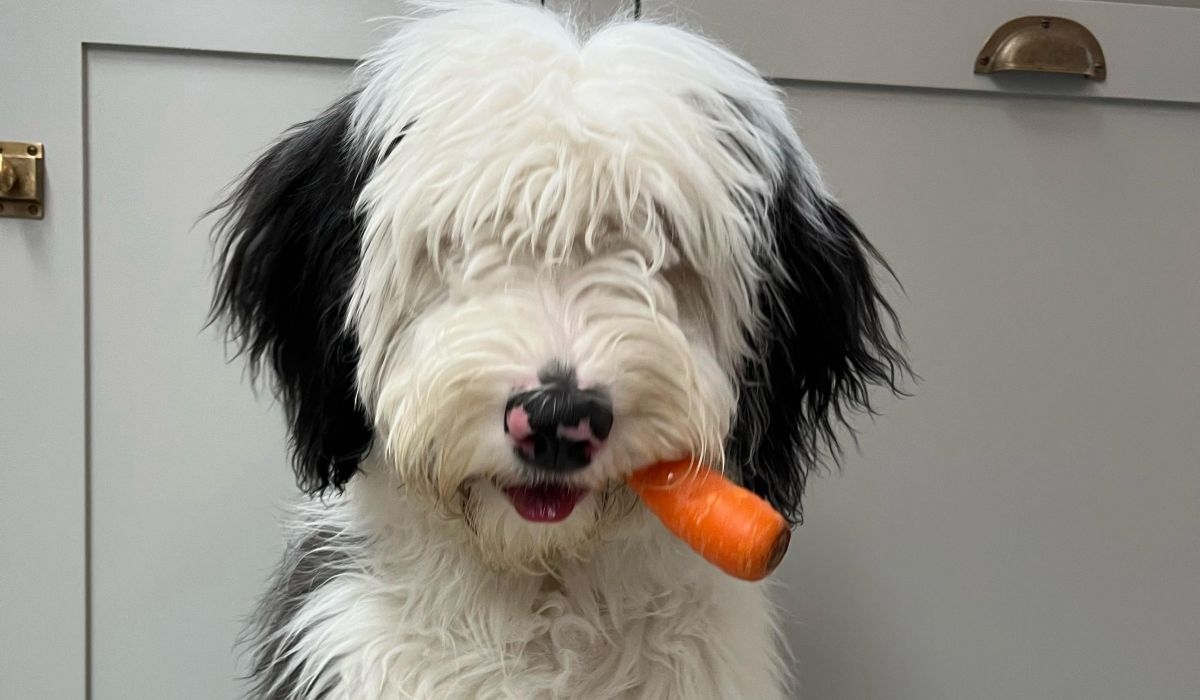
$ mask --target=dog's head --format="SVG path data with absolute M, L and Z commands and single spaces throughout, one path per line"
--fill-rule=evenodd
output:
M 837 449 L 833 431 L 845 408 L 867 408 L 870 384 L 891 385 L 903 362 L 888 336 L 895 322 L 872 277 L 873 249 L 829 195 L 790 123 L 778 93 L 745 62 L 687 31 L 648 22 L 615 23 L 585 38 L 544 9 L 486 0 L 443 8 L 409 23 L 358 68 L 355 90 L 315 120 L 296 126 L 253 165 L 228 200 L 219 236 L 219 266 L 214 308 L 254 367 L 270 366 L 289 417 L 296 476 L 310 494 L 344 487 L 369 450 L 395 470 L 406 490 L 462 520 L 496 564 L 523 567 L 582 552 L 585 540 L 635 506 L 621 483 L 625 474 L 659 460 L 690 455 L 723 468 L 795 520 L 807 472 L 827 445 Z

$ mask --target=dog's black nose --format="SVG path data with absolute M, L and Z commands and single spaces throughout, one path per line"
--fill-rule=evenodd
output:
M 512 395 L 507 403 L 503 425 L 517 455 L 528 464 L 547 471 L 561 473 L 580 469 L 587 466 L 609 435 L 613 422 L 611 402 L 606 392 L 599 388 L 579 389 L 572 373 L 559 370 L 543 372 L 539 375 L 541 386 Z

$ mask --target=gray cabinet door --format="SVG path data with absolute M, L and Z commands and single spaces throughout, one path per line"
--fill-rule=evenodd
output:
M 1200 274 L 1200 10 L 1064 0 L 943 2 L 644 0 L 645 15 L 681 18 L 733 46 L 779 81 L 833 187 L 894 265 L 906 289 L 892 288 L 922 381 L 908 400 L 885 401 L 840 475 L 817 479 L 776 590 L 806 698 L 1180 698 L 1200 688 L 1200 436 Z M 281 419 L 269 396 L 253 397 L 215 332 L 206 328 L 210 222 L 200 218 L 226 184 L 283 128 L 310 116 L 342 90 L 353 60 L 383 34 L 374 18 L 398 13 L 392 0 L 55 0 L 18 0 L 5 7 L 5 60 L 0 66 L 0 138 L 46 141 L 49 202 L 43 222 L 0 219 L 0 698 L 167 698 L 236 697 L 245 667 L 233 643 L 283 544 L 279 518 L 292 494 Z M 1108 54 L 1107 82 L 974 76 L 970 62 L 991 30 L 1009 18 L 1034 12 L 1073 17 L 1093 28 Z M 613 0 L 561 0 L 588 18 L 631 4 Z
M 832 187 L 893 265 L 905 290 L 892 289 L 921 381 L 907 400 L 881 402 L 882 417 L 858 420 L 862 449 L 848 452 L 842 472 L 810 480 L 805 523 L 795 534 L 777 589 L 803 697 L 817 699 L 1186 698 L 1200 690 L 1200 172 L 1200 9 L 1094 2 L 831 2 L 694 0 L 675 4 L 695 23 L 739 50 L 777 79 Z M 1073 18 L 1091 28 L 1104 47 L 1109 79 L 1099 84 L 1074 76 L 974 75 L 974 57 L 992 30 L 1008 19 L 1035 13 Z

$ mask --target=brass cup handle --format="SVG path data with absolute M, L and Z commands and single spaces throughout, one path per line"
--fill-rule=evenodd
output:
M 1101 45 L 1094 35 L 1083 25 L 1067 18 L 1043 16 L 1027 16 L 1010 20 L 995 30 L 976 57 L 974 68 L 975 74 L 988 74 L 1006 71 L 1025 71 L 1079 75 L 1095 81 L 1105 80 L 1107 70 Z

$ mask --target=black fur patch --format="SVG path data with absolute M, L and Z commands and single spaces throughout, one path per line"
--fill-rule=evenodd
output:
M 218 210 L 223 211 L 216 236 L 218 270 L 211 314 L 226 323 L 228 337 L 244 353 L 255 376 L 268 363 L 289 423 L 294 470 L 300 487 L 311 495 L 342 487 L 353 475 L 371 443 L 371 424 L 356 398 L 355 381 L 358 347 L 346 323 L 351 286 L 358 270 L 362 231 L 353 207 L 368 170 L 353 161 L 346 138 L 355 95 L 349 95 L 315 119 L 293 127 L 248 169 Z
M 243 641 L 253 652 L 251 679 L 253 685 L 246 697 L 265 700 L 291 700 L 295 698 L 323 698 L 326 693 L 312 695 L 312 689 L 305 686 L 301 677 L 301 666 L 290 667 L 289 663 L 307 660 L 297 658 L 297 646 L 304 632 L 285 633 L 286 628 L 312 594 L 340 574 L 358 570 L 350 552 L 361 545 L 362 541 L 333 530 L 313 529 L 290 546 L 275 576 L 273 585 L 260 602 Z M 312 677 L 309 669 L 304 673 Z
M 897 378 L 909 369 L 891 334 L 901 335 L 895 313 L 877 288 L 871 265 L 877 262 L 891 272 L 854 223 L 837 204 L 816 194 L 806 179 L 795 153 L 786 153 L 784 174 L 769 206 L 767 222 L 773 246 L 760 251 L 760 264 L 771 274 L 758 293 L 758 306 L 766 323 L 754 340 L 756 355 L 744 367 L 738 411 L 728 445 L 729 458 L 740 467 L 745 485 L 766 499 L 793 523 L 802 521 L 802 497 L 809 469 L 819 462 L 824 449 L 839 459 L 840 449 L 835 431 L 837 424 L 845 424 L 847 409 L 871 412 L 869 392 L 872 385 L 883 385 L 898 393 Z

